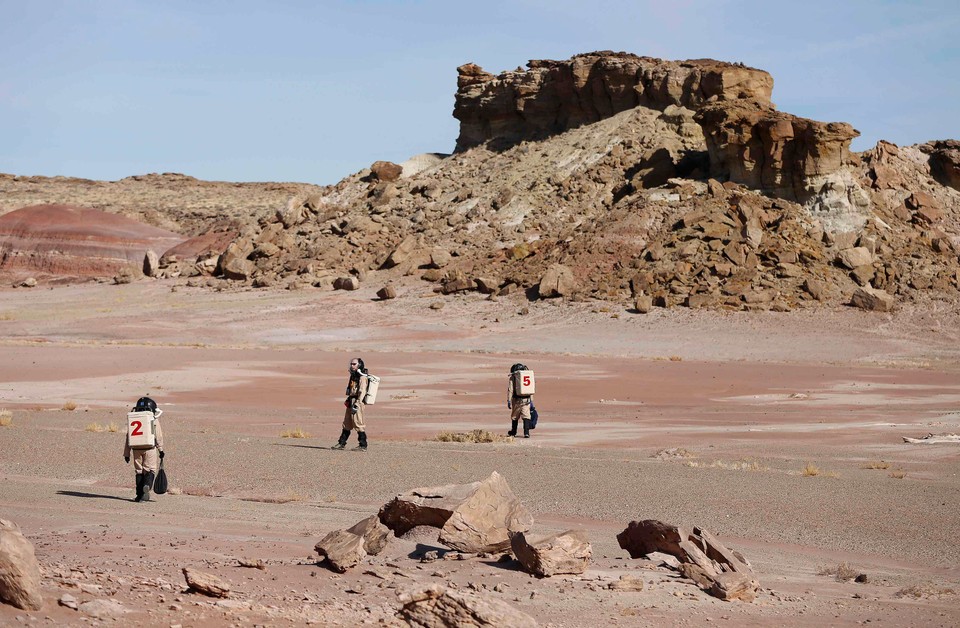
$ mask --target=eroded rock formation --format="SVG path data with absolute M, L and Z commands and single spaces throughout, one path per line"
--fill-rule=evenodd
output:
M 773 84 L 772 76 L 763 71 L 713 60 L 669 61 L 619 52 L 604 51 L 577 55 L 566 61 L 535 60 L 528 63 L 528 69 L 492 75 L 475 64 L 466 64 L 458 68 L 458 86 L 454 115 L 461 123 L 456 151 L 462 151 L 490 140 L 497 140 L 499 145 L 511 145 L 523 140 L 539 139 L 606 118 L 639 105 L 662 111 L 672 104 L 694 109 L 709 101 L 748 98 L 769 102 Z

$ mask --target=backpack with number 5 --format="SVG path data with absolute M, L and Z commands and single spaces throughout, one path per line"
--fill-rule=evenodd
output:
M 517 396 L 531 396 L 535 394 L 535 377 L 533 371 L 525 368 L 513 372 L 514 382 L 514 391 Z

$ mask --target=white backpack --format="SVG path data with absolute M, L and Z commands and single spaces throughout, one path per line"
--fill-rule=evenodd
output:
M 379 377 L 368 374 L 363 375 L 368 379 L 367 389 L 363 398 L 362 401 L 365 405 L 375 405 L 379 384 L 381 380 Z
M 514 381 L 514 394 L 517 396 L 531 396 L 535 394 L 535 378 L 533 370 L 518 370 L 513 373 Z
M 154 413 L 149 411 L 128 412 L 128 434 L 129 444 L 131 449 L 151 449 L 156 446 L 155 423 L 156 419 Z

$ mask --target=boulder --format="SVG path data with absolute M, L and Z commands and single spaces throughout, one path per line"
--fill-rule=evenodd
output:
M 445 628 L 454 626 L 473 627 L 493 627 L 530 628 L 538 625 L 534 618 L 497 599 L 464 590 L 455 590 L 434 584 L 422 589 L 400 594 L 399 599 L 403 605 L 399 614 L 410 626 L 429 628 Z
M 929 161 L 931 175 L 941 184 L 960 191 L 960 140 L 944 140 L 930 143 L 922 148 L 930 154 Z
M 694 527 L 692 533 L 680 527 L 654 520 L 632 521 L 617 537 L 621 547 L 629 552 L 632 558 L 646 556 L 652 552 L 660 552 L 674 556 L 680 562 L 679 571 L 711 595 L 726 600 L 752 601 L 760 587 L 749 564 L 741 555 L 724 547 L 713 535 L 699 527 Z
M 388 285 L 378 290 L 376 294 L 379 299 L 384 300 L 388 300 L 396 298 L 397 294 L 396 289 L 392 285 Z
M 403 171 L 403 167 L 395 163 L 388 161 L 375 161 L 370 167 L 372 177 L 379 181 L 390 182 L 395 181 L 400 178 Z
M 651 312 L 653 305 L 653 300 L 651 295 L 641 294 L 635 297 L 634 302 L 634 309 L 639 313 L 645 314 Z
M 159 270 L 159 256 L 152 250 L 148 250 L 144 256 L 143 265 L 143 274 L 148 277 L 155 277 Z
M 89 617 L 102 620 L 116 620 L 131 611 L 118 601 L 110 598 L 104 598 L 84 602 L 78 606 L 79 612 Z
M 381 523 L 377 515 L 371 515 L 346 530 L 349 532 L 355 534 L 363 538 L 364 542 L 363 546 L 365 552 L 369 555 L 378 555 L 386 545 L 389 540 L 391 533 L 389 529 Z
M 253 263 L 246 258 L 252 251 L 250 244 L 244 239 L 239 239 L 230 243 L 219 257 L 217 267 L 218 273 L 229 279 L 233 280 L 244 281 L 251 277 L 255 269 Z
M 575 290 L 575 281 L 572 271 L 566 266 L 559 264 L 552 264 L 546 271 L 541 279 L 539 286 L 539 296 L 542 298 L 549 298 L 566 296 L 570 296 Z
M 335 571 L 343 573 L 360 563 L 367 555 L 364 537 L 353 532 L 345 530 L 333 530 L 315 545 L 315 550 Z
M 184 567 L 182 571 L 189 589 L 211 597 L 227 597 L 231 589 L 230 584 L 218 577 L 192 568 Z
M 399 495 L 381 508 L 378 516 L 381 522 L 399 536 L 415 527 L 423 525 L 441 528 L 439 540 L 447 546 L 460 551 L 470 553 L 501 551 L 510 546 L 509 532 L 527 532 L 534 521 L 532 516 L 516 497 L 500 473 L 494 472 L 485 480 L 468 484 L 421 488 Z
M 871 311 L 888 312 L 892 311 L 895 302 L 893 296 L 885 291 L 867 286 L 860 286 L 854 293 L 851 299 L 850 304 L 861 309 Z
M 447 250 L 439 248 L 435 248 L 431 250 L 430 255 L 429 267 L 431 268 L 438 269 L 443 268 L 449 264 L 452 258 L 451 254 Z
M 563 533 L 550 536 L 538 541 L 528 542 L 524 533 L 520 532 L 511 535 L 511 547 L 514 554 L 527 572 L 540 577 L 547 577 L 559 574 L 579 574 L 587 570 L 592 554 L 592 549 L 584 530 L 570 530 Z
M 873 260 L 873 256 L 867 247 L 854 247 L 842 251 L 838 254 L 837 261 L 850 270 L 863 266 L 872 264 Z
M 500 280 L 492 277 L 484 276 L 475 278 L 475 283 L 478 291 L 484 294 L 492 294 L 498 291 L 500 286 Z
M 24 610 L 38 610 L 43 606 L 39 566 L 36 559 L 33 546 L 23 535 L 16 523 L 0 518 L 0 601 Z
M 383 265 L 384 268 L 392 268 L 410 259 L 420 246 L 419 241 L 416 236 L 410 235 L 405 238 L 393 251 L 386 260 Z
M 346 276 L 344 277 L 340 277 L 335 280 L 333 286 L 335 290 L 342 290 L 353 291 L 359 289 L 360 283 L 357 277 L 351 276 Z

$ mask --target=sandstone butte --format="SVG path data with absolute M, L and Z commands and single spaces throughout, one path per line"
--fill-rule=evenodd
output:
M 157 255 L 149 274 L 198 286 L 230 284 L 263 289 L 379 289 L 408 276 L 436 284 L 435 291 L 449 295 L 472 291 L 503 295 L 541 290 L 541 298 L 606 299 L 643 312 L 655 307 L 779 310 L 848 304 L 885 310 L 928 295 L 952 299 L 960 297 L 960 142 L 948 138 L 905 147 L 883 142 L 860 154 L 849 149 L 858 132 L 848 123 L 807 120 L 775 109 L 772 77 L 762 70 L 711 60 L 670 61 L 606 51 L 577 55 L 566 61 L 533 60 L 525 68 L 494 75 L 469 62 L 459 68 L 454 115 L 461 123 L 454 153 L 419 155 L 402 164 L 379 161 L 331 186 L 207 182 L 176 174 L 137 176 L 114 182 L 1 175 L 0 274 L 11 284 L 121 275 L 136 280 L 148 250 Z

